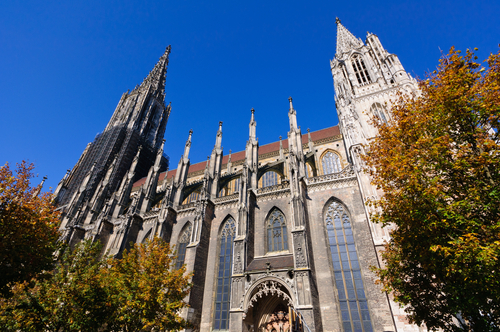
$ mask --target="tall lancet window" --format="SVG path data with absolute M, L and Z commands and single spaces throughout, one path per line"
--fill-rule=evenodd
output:
M 327 151 L 322 158 L 323 174 L 329 174 L 339 172 L 342 170 L 339 155 L 331 151 Z
M 387 123 L 387 120 L 385 114 L 385 110 L 381 103 L 373 103 L 370 109 L 373 115 L 379 120 L 384 123 Z
M 236 228 L 235 221 L 232 217 L 228 217 L 223 225 L 220 236 L 220 246 L 218 267 L 217 284 L 216 288 L 214 330 L 229 330 L 229 325 L 230 296 L 231 288 L 231 280 L 233 256 L 233 243 Z
M 344 331 L 349 332 L 372 332 L 371 321 L 364 289 L 359 262 L 355 245 L 349 216 L 344 206 L 338 202 L 333 201 L 328 207 L 325 219 L 329 240 L 334 272 L 336 287 L 338 291 L 339 297 L 342 321 Z
M 267 234 L 268 252 L 272 252 L 288 250 L 287 237 L 287 232 L 286 221 L 284 216 L 282 212 L 275 207 L 270 214 L 267 221 Z
M 188 222 L 184 227 L 179 237 L 177 247 L 177 257 L 175 269 L 180 269 L 183 265 L 184 264 L 187 245 L 189 244 L 191 235 L 192 227 L 191 222 Z
M 371 80 L 368 72 L 364 62 L 361 56 L 355 54 L 352 58 L 352 65 L 359 84 L 362 84 L 371 83 Z

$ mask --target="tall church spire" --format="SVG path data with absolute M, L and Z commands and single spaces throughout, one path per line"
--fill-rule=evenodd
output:
M 170 44 L 165 50 L 164 54 L 160 58 L 158 62 L 141 84 L 141 87 L 151 86 L 156 94 L 160 94 L 165 95 L 165 85 L 167 68 L 169 60 L 169 55 L 171 48 Z
M 363 47 L 363 43 L 361 39 L 357 38 L 341 24 L 340 18 L 336 18 L 337 30 L 337 42 L 336 53 L 339 57 L 342 53 L 347 52 L 353 48 Z

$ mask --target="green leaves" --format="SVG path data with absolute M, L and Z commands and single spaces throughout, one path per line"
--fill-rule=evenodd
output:
M 57 228 L 59 221 L 59 216 L 51 202 L 51 193 L 40 193 L 40 187 L 31 187 L 30 180 L 33 176 L 34 165 L 23 161 L 13 173 L 8 163 L 0 167 L 0 295 L 9 296 L 9 284 L 29 280 L 44 270 L 52 269 L 54 262 L 53 252 L 57 250 L 58 246 L 57 240 L 59 236 Z
M 500 324 L 500 278 L 498 278 L 500 249 L 500 144 L 498 134 L 500 114 L 500 53 L 489 57 L 485 69 L 475 62 L 474 54 L 469 51 L 463 56 L 452 48 L 449 54 L 441 58 L 438 70 L 429 75 L 428 79 L 420 82 L 420 92 L 418 96 L 399 95 L 392 109 L 392 119 L 388 125 L 377 124 L 380 136 L 371 142 L 366 158 L 369 172 L 375 185 L 385 192 L 381 200 L 371 203 L 383 211 L 372 216 L 374 221 L 397 226 L 383 256 L 386 267 L 377 271 L 386 290 L 393 291 L 396 300 L 404 305 L 410 319 L 418 324 L 425 323 L 428 328 L 449 331 L 498 331 Z M 453 322 L 459 312 L 463 319 L 459 325 Z
M 149 331 L 164 330 L 175 331 L 184 329 L 188 323 L 179 316 L 181 310 L 188 305 L 182 300 L 190 293 L 190 275 L 184 275 L 185 269 L 172 270 L 173 253 L 168 244 L 159 239 L 136 246 L 129 252 L 125 252 L 121 260 L 111 259 L 99 260 L 101 246 L 88 240 L 81 243 L 72 251 L 66 248 L 60 256 L 56 269 L 41 275 L 30 282 L 16 283 L 12 289 L 12 296 L 7 299 L 0 299 L 0 321 L 1 331 L 113 331 Z

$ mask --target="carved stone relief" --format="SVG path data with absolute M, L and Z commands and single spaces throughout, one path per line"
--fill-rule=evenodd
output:
M 295 264 L 296 268 L 303 268 L 308 266 L 307 262 L 303 248 L 303 233 L 301 232 L 296 232 L 293 234 L 294 240 Z

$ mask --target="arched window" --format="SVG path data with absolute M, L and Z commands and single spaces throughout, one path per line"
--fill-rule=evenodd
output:
M 371 321 L 366 298 L 356 249 L 349 217 L 344 206 L 334 200 L 328 207 L 325 219 L 328 234 L 336 286 L 338 290 L 343 327 L 345 332 L 354 331 L 372 332 Z
M 231 282 L 233 255 L 233 242 L 235 235 L 235 231 L 236 227 L 234 218 L 230 217 L 226 219 L 226 220 L 222 228 L 220 236 L 220 246 L 218 268 L 216 292 L 215 304 L 215 308 L 214 312 L 215 316 L 214 323 L 214 330 L 229 330 L 229 324 L 230 297 L 231 287 Z
M 229 182 L 219 191 L 218 197 L 221 197 L 231 195 L 236 192 L 239 191 L 240 183 L 240 178 L 235 178 L 237 179 L 233 179 Z
M 308 163 L 304 164 L 306 165 L 306 178 L 310 178 L 314 176 L 314 172 L 312 166 Z
M 182 204 L 186 204 L 197 201 L 198 200 L 200 196 L 200 192 L 199 191 L 195 191 L 190 194 L 190 195 L 185 198 Z
M 284 216 L 282 212 L 275 208 L 269 215 L 267 221 L 267 234 L 268 252 L 272 252 L 288 250 L 286 221 Z
M 361 56 L 355 55 L 352 58 L 352 65 L 359 84 L 362 84 L 371 83 L 371 80 L 368 72 L 363 60 Z
M 382 104 L 378 103 L 373 103 L 370 109 L 370 110 L 372 113 L 376 118 L 384 123 L 387 123 L 387 120 L 385 114 L 385 109 Z
M 322 158 L 323 174 L 328 174 L 340 172 L 342 169 L 340 161 L 339 155 L 331 151 L 327 151 Z
M 268 171 L 262 175 L 259 181 L 258 187 L 261 188 L 272 186 L 281 183 L 281 179 L 277 172 L 272 171 Z
M 186 248 L 190 241 L 191 233 L 192 229 L 192 225 L 189 221 L 184 227 L 179 237 L 177 247 L 177 258 L 175 268 L 179 269 L 183 266 L 185 258 L 186 250 Z

